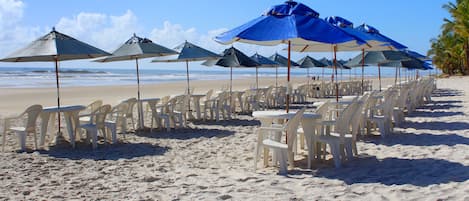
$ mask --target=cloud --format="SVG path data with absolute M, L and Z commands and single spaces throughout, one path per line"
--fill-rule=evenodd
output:
M 39 27 L 31 27 L 25 26 L 20 24 L 22 20 L 24 11 L 25 4 L 21 1 L 17 0 L 0 0 L 0 56 L 4 56 L 32 40 L 37 36 L 40 31 Z
M 57 30 L 68 34 L 79 39 L 94 45 L 105 50 L 112 51 L 132 36 L 133 33 L 139 33 L 142 29 L 138 22 L 137 16 L 132 11 L 128 10 L 123 15 L 117 16 L 111 16 L 99 13 L 90 13 L 82 12 L 71 18 L 62 17 L 56 25 Z

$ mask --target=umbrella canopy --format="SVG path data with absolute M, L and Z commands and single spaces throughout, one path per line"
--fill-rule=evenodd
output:
M 324 67 L 327 65 L 323 63 L 307 55 L 308 56 L 306 56 L 298 61 L 300 69 L 301 68 L 306 68 L 307 70 L 308 86 L 309 84 L 309 68 L 318 67 Z
M 411 57 L 405 53 L 401 51 L 376 51 L 374 52 L 365 52 L 353 58 L 348 62 L 344 65 L 351 66 L 373 65 L 378 65 L 379 90 L 380 89 L 381 91 L 381 73 L 380 68 L 383 63 L 385 63 L 395 61 L 400 61 L 407 60 L 411 59 Z
M 186 41 L 185 42 L 179 45 L 174 48 L 175 51 L 179 52 L 179 54 L 170 56 L 157 58 L 151 61 L 154 62 L 186 62 L 187 87 L 187 91 L 189 95 L 190 94 L 189 73 L 189 67 L 188 63 L 192 61 L 196 61 L 213 60 L 220 58 L 220 55 L 217 54 L 205 49 Z
M 204 62 L 203 65 L 209 66 L 213 64 L 219 66 L 226 67 L 230 67 L 230 98 L 231 100 L 232 88 L 232 68 L 235 67 L 256 67 L 261 65 L 257 62 L 249 57 L 239 50 L 233 47 L 229 48 L 224 50 L 224 51 L 221 57 L 214 63 L 210 61 Z M 230 99 L 230 103 L 232 102 Z
M 289 66 L 288 61 L 290 61 L 290 66 L 299 66 L 299 64 L 277 53 L 276 53 L 271 56 L 268 58 L 278 63 L 280 67 L 281 66 L 287 67 Z M 276 87 L 278 87 L 278 81 L 277 83 L 278 75 L 278 66 L 276 69 Z
M 349 66 L 361 66 L 362 64 L 363 63 L 367 65 L 374 65 L 387 62 L 394 61 L 405 60 L 409 60 L 410 58 L 408 55 L 403 52 L 399 51 L 374 51 L 370 52 L 366 52 L 363 57 L 361 54 L 353 58 L 344 65 Z
M 334 63 L 333 61 L 328 59 L 324 57 L 318 61 L 321 62 L 325 64 L 324 68 L 334 68 Z M 351 69 L 351 67 L 348 67 L 350 66 L 343 63 L 338 60 L 336 63 L 336 67 L 339 69 Z
M 175 51 L 179 52 L 179 54 L 170 56 L 163 57 L 159 57 L 152 60 L 152 62 L 186 62 L 197 61 L 214 60 L 220 58 L 220 55 L 189 42 L 186 41 L 172 49 L 176 50 Z
M 305 57 L 301 59 L 298 61 L 300 69 L 301 68 L 305 68 L 320 67 L 326 67 L 326 64 L 315 59 L 309 56 L 305 56 Z
M 344 32 L 338 28 L 331 25 L 325 21 L 319 18 L 319 13 L 303 4 L 289 0 L 283 4 L 277 5 L 272 7 L 261 16 L 233 29 L 216 36 L 215 40 L 220 43 L 225 44 L 229 44 L 235 42 L 239 42 L 263 45 L 275 45 L 285 43 L 289 45 L 288 57 L 290 60 L 290 48 L 291 44 L 306 45 L 306 44 L 317 45 L 323 44 L 329 46 L 332 44 L 348 44 L 353 45 L 367 43 L 359 39 Z M 288 64 L 288 70 L 287 81 L 290 82 L 290 67 Z M 289 94 L 287 94 L 287 110 L 288 112 L 289 104 Z
M 133 36 L 113 52 L 111 56 L 106 57 L 102 59 L 94 60 L 97 62 L 109 62 L 118 61 L 133 60 L 137 59 L 163 56 L 172 55 L 178 54 L 178 52 L 157 44 L 153 43 L 150 39 L 138 37 L 135 33 Z
M 280 67 L 281 66 L 286 66 L 284 67 L 288 66 L 288 63 L 289 59 L 277 53 L 273 54 L 273 55 L 269 57 L 269 59 L 274 61 L 278 63 Z M 301 65 L 291 60 L 290 61 L 290 65 L 293 66 L 299 66 Z
M 385 46 L 388 46 L 396 50 L 400 50 L 408 48 L 404 45 L 395 41 L 388 37 L 380 33 L 379 30 L 371 26 L 366 24 L 363 24 L 359 26 L 355 28 L 355 29 L 368 34 L 376 38 L 379 38 L 381 42 L 382 41 L 384 41 L 388 44 L 383 45 Z
M 140 84 L 139 73 L 138 58 L 145 58 L 163 56 L 178 54 L 178 52 L 154 43 L 150 40 L 146 38 L 137 37 L 135 33 L 133 36 L 112 53 L 112 55 L 102 59 L 94 60 L 97 62 L 109 62 L 131 60 L 135 60 L 136 65 L 137 83 L 137 89 L 138 111 L 139 121 L 138 128 L 143 128 L 143 119 L 140 90 Z
M 0 60 L 3 62 L 55 62 L 57 97 L 57 105 L 60 110 L 60 92 L 58 62 L 67 60 L 86 59 L 100 57 L 109 55 L 109 53 L 68 36 L 56 31 L 54 27 L 51 32 L 39 38 L 20 50 L 14 52 L 5 58 Z M 60 134 L 60 128 L 61 124 L 60 119 L 60 112 L 58 112 L 58 131 Z
M 382 39 L 355 29 L 353 27 L 353 23 L 341 17 L 335 16 L 325 17 L 325 21 L 326 21 L 332 25 L 337 27 L 348 34 L 360 39 L 363 41 L 366 41 L 366 43 L 360 44 L 347 44 L 325 45 L 319 44 L 293 45 L 291 50 L 298 52 L 317 52 L 334 51 L 333 47 L 334 45 L 337 51 L 355 51 L 365 49 L 372 49 L 377 51 L 380 50 L 390 50 L 391 48 L 387 46 L 387 41 Z
M 258 68 L 261 67 L 278 67 L 279 65 L 278 63 L 272 60 L 257 53 L 256 53 L 250 57 L 252 59 L 261 65 L 257 66 L 256 67 L 256 88 L 260 87 L 259 86 L 258 81 Z
M 51 32 L 41 37 L 29 44 L 27 46 L 12 53 L 5 58 L 0 60 L 0 61 L 5 62 L 44 62 L 59 61 L 83 59 L 87 59 L 105 56 L 110 54 L 109 53 L 85 43 L 75 39 L 69 36 L 56 31 L 54 27 Z

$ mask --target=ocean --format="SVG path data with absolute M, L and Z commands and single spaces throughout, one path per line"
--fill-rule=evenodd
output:
M 59 73 L 61 86 L 98 86 L 121 85 L 129 85 L 136 84 L 136 72 L 134 68 L 123 69 L 101 68 L 62 68 Z M 0 67 L 0 88 L 24 88 L 47 87 L 56 87 L 55 74 L 54 68 L 13 67 Z M 140 80 L 141 84 L 150 84 L 171 82 L 182 81 L 186 80 L 186 69 L 175 69 L 171 70 L 165 69 L 152 68 L 150 69 L 140 69 Z M 200 69 L 190 70 L 190 80 L 225 80 L 230 78 L 229 68 L 208 67 Z M 242 78 L 250 78 L 255 79 L 255 68 L 233 68 L 233 79 Z M 339 71 L 339 79 L 350 79 L 350 77 L 361 77 L 361 69 L 356 69 Z M 261 80 L 264 77 L 275 77 L 275 69 L 267 68 L 259 68 L 259 75 Z M 292 68 L 291 75 L 295 77 L 306 77 L 307 69 Z M 382 77 L 394 77 L 395 73 L 394 68 L 381 68 Z M 365 76 L 377 76 L 377 68 L 366 67 L 365 70 Z M 322 76 L 322 69 L 314 68 L 310 70 L 310 76 Z M 279 68 L 278 71 L 279 76 L 286 76 L 286 68 Z M 330 79 L 331 70 L 325 69 L 325 79 Z

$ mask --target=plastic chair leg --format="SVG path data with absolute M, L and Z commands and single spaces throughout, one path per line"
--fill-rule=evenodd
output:
M 26 144 L 26 133 L 24 132 L 16 132 L 16 134 L 17 134 L 20 147 L 20 150 L 23 151 L 25 150 Z

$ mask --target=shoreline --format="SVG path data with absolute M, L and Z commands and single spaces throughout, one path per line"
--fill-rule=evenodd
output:
M 86 105 L 97 99 L 103 100 L 104 103 L 114 105 L 125 99 L 137 96 L 137 85 L 128 85 L 88 86 L 61 87 L 60 91 L 61 105 Z M 43 88 L 5 88 L 0 90 L 0 116 L 15 114 L 19 114 L 27 107 L 34 104 L 42 104 L 44 107 L 57 105 L 56 91 L 56 87 L 45 87 Z M 187 81 L 176 81 L 174 82 L 151 84 L 140 84 L 141 98 L 149 98 L 162 97 L 168 95 L 184 94 L 187 89 Z M 224 86 L 229 86 L 229 80 L 194 80 L 190 82 L 190 87 L 194 89 L 194 93 L 199 94 L 205 94 L 209 89 L 218 90 Z M 255 79 L 249 79 L 233 79 L 233 90 L 241 90 L 248 89 L 255 85 Z M 267 77 L 263 77 L 259 79 L 259 87 L 275 85 L 275 78 Z M 291 83 L 295 86 L 301 83 L 307 83 L 307 77 L 292 77 Z M 394 82 L 394 78 L 382 78 L 383 88 Z M 283 87 L 286 83 L 286 77 L 281 76 L 278 80 L 278 85 Z M 377 86 L 377 78 L 370 78 L 373 82 L 373 86 Z

